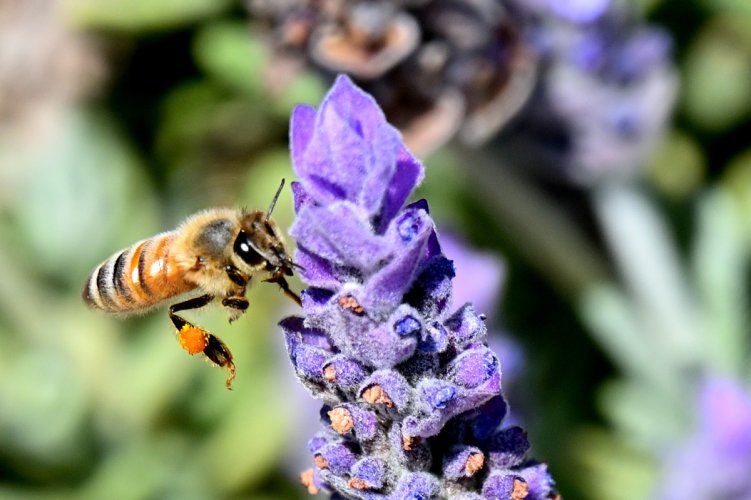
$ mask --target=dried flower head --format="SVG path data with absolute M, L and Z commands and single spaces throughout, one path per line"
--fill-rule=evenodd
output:
M 500 429 L 508 407 L 501 393 L 501 365 L 495 353 L 487 347 L 484 318 L 469 303 L 450 311 L 454 267 L 443 254 L 425 200 L 404 204 L 423 176 L 423 167 L 412 157 L 373 99 L 340 75 L 318 111 L 306 105 L 296 108 L 291 119 L 291 154 L 299 181 L 293 184 L 297 218 L 290 232 L 299 245 L 295 260 L 302 266 L 301 276 L 309 286 L 303 293 L 303 315 L 282 320 L 290 358 L 298 377 L 324 405 L 320 415 L 325 429 L 308 442 L 315 466 L 303 479 L 308 490 L 323 489 L 351 498 L 480 498 L 552 498 L 555 494 L 546 466 L 525 459 L 529 446 L 524 431 L 517 427 Z
M 378 100 L 389 118 L 404 134 L 404 140 L 411 150 L 426 153 L 436 148 L 458 133 L 466 142 L 479 143 L 491 137 L 522 105 L 533 87 L 536 62 L 523 43 L 519 20 L 504 2 L 495 0 L 411 1 L 391 1 L 292 0 L 284 2 L 249 0 L 251 14 L 266 23 L 277 58 L 293 58 L 310 64 L 328 74 L 346 72 Z
M 92 92 L 104 76 L 103 62 L 97 46 L 83 35 L 75 32 L 66 24 L 58 3 L 52 0 L 7 0 L 0 3 L 0 135 L 9 129 L 20 134 L 22 139 L 33 145 L 45 131 L 44 128 L 59 109 Z

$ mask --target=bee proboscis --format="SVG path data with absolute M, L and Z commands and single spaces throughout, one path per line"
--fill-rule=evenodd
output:
M 202 307 L 219 298 L 231 322 L 241 316 L 249 306 L 246 290 L 253 276 L 263 272 L 268 276 L 264 281 L 278 284 L 287 296 L 300 305 L 302 300 L 289 288 L 285 276 L 293 276 L 293 267 L 299 267 L 289 258 L 280 230 L 270 215 L 285 183 L 283 179 L 267 211 L 249 211 L 227 208 L 214 208 L 199 212 L 185 220 L 178 228 L 135 243 L 108 258 L 91 273 L 83 289 L 83 299 L 90 307 L 110 313 L 131 314 L 145 311 L 180 295 L 194 293 L 186 299 L 169 306 L 169 316 L 177 330 L 178 339 L 182 347 L 191 354 L 202 353 L 215 364 L 228 370 L 226 385 L 229 389 L 235 376 L 235 366 L 231 352 L 219 338 L 179 316 L 178 312 Z

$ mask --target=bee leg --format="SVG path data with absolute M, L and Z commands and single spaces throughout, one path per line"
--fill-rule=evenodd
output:
M 288 284 L 285 278 L 280 273 L 272 275 L 273 276 L 263 281 L 273 283 L 278 284 L 287 297 L 294 301 L 298 306 L 302 306 L 301 298 L 290 289 Z
M 215 298 L 211 295 L 207 294 L 172 305 L 169 309 L 169 316 L 178 331 L 178 339 L 182 347 L 191 355 L 201 353 L 218 366 L 227 368 L 229 373 L 226 383 L 227 388 L 231 390 L 231 383 L 235 376 L 235 367 L 231 353 L 225 344 L 217 337 L 200 327 L 194 325 L 175 313 L 181 311 L 200 308 L 208 304 Z
M 250 278 L 244 275 L 238 268 L 233 265 L 225 265 L 225 271 L 228 277 L 231 281 L 242 289 L 246 288 Z
M 227 389 L 232 389 L 231 384 L 235 377 L 235 367 L 232 355 L 230 351 L 224 343 L 217 337 L 211 334 L 208 334 L 207 344 L 203 352 L 207 357 L 210 360 L 218 366 L 227 368 L 228 372 L 228 377 L 225 383 Z
M 247 309 L 249 305 L 247 298 L 245 296 L 247 286 L 251 278 L 243 273 L 236 267 L 230 264 L 225 266 L 225 271 L 228 277 L 238 288 L 228 293 L 226 297 L 222 300 L 222 305 L 228 310 L 230 323 L 238 319 Z
M 241 295 L 237 296 L 235 295 L 226 297 L 222 301 L 222 305 L 228 310 L 230 323 L 236 320 L 246 311 L 249 306 L 249 303 L 247 299 L 244 295 L 245 290 L 243 290 Z

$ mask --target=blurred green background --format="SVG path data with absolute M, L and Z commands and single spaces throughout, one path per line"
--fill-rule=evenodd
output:
M 319 103 L 327 83 L 304 71 L 284 90 L 271 93 L 263 81 L 263 69 L 275 63 L 252 29 L 243 6 L 230 0 L 29 1 L 4 0 L 0 10 L 0 498 L 120 498 L 124 499 L 305 498 L 295 476 L 306 464 L 305 436 L 313 432 L 316 407 L 292 379 L 277 321 L 295 309 L 273 286 L 256 284 L 250 292 L 250 312 L 231 326 L 217 307 L 189 315 L 230 345 L 239 368 L 233 391 L 223 389 L 224 373 L 180 350 L 165 310 L 122 320 L 87 310 L 79 296 L 88 272 L 116 250 L 174 226 L 193 211 L 210 206 L 266 207 L 281 178 L 293 178 L 287 150 L 287 121 L 295 102 Z M 634 344 L 622 339 L 639 330 L 650 341 L 618 284 L 628 280 L 603 240 L 619 240 L 596 230 L 590 197 L 583 189 L 555 184 L 541 190 L 549 199 L 566 201 L 552 208 L 579 231 L 612 271 L 615 286 L 594 286 L 575 296 L 554 269 L 569 247 L 555 242 L 530 259 L 520 234 L 528 224 L 559 224 L 543 211 L 497 207 L 476 193 L 478 180 L 462 169 L 463 153 L 447 147 L 426 160 L 427 178 L 419 194 L 429 199 L 438 226 L 459 229 L 475 245 L 507 258 L 507 281 L 500 309 L 504 325 L 524 348 L 527 364 L 515 391 L 523 395 L 521 419 L 530 432 L 534 456 L 548 462 L 566 499 L 648 498 L 660 476 L 660 439 L 684 435 L 690 426 L 691 386 L 676 388 L 676 400 L 661 401 L 628 376 L 649 361 L 618 354 Z M 751 5 L 744 0 L 644 1 L 639 8 L 673 35 L 683 84 L 674 123 L 648 165 L 638 191 L 661 220 L 661 234 L 675 251 L 683 276 L 722 338 L 713 344 L 718 371 L 749 381 L 748 262 L 751 221 Z M 289 190 L 285 190 L 274 213 L 283 229 L 293 220 Z M 677 401 L 670 412 L 659 409 Z

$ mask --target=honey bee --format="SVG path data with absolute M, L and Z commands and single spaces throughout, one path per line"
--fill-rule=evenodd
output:
M 90 275 L 83 289 L 82 296 L 89 307 L 111 313 L 129 314 L 143 312 L 177 296 L 193 293 L 185 300 L 169 305 L 168 314 L 177 330 L 177 337 L 182 347 L 191 354 L 203 353 L 213 363 L 228 370 L 226 385 L 230 390 L 235 375 L 235 367 L 230 350 L 218 337 L 182 318 L 177 312 L 204 307 L 218 297 L 228 314 L 230 323 L 239 318 L 249 306 L 246 290 L 253 276 L 264 272 L 268 276 L 264 281 L 278 284 L 286 295 L 301 306 L 301 299 L 291 290 L 284 276 L 293 276 L 293 268 L 298 267 L 289 257 L 278 226 L 270 217 L 284 184 L 283 179 L 267 211 L 248 211 L 226 208 L 209 209 L 191 216 L 176 229 L 138 242 L 113 255 L 98 266 Z

